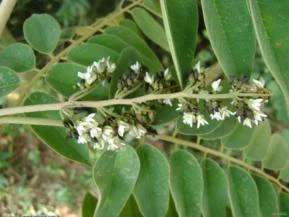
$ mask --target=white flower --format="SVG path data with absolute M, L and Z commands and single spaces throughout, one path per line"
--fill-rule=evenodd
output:
M 166 68 L 164 72 L 164 76 L 165 80 L 169 80 L 171 77 L 171 73 L 169 69 L 170 68 Z
M 199 74 L 201 71 L 201 67 L 200 62 L 199 60 L 194 67 L 195 71 L 196 69 Z
M 179 103 L 177 108 L 176 111 L 181 111 L 183 107 L 183 104 L 181 103 Z
M 92 67 L 93 65 L 96 69 L 97 73 L 103 73 L 105 71 L 106 67 L 106 60 L 107 59 L 103 58 L 101 59 L 97 62 L 93 62 Z
M 172 104 L 171 99 L 165 99 L 164 98 L 163 103 L 167 105 L 172 106 Z
M 136 138 L 138 138 L 138 139 L 144 136 L 147 132 L 146 127 L 145 129 L 142 125 L 138 124 L 137 123 L 136 130 L 137 128 L 137 133 Z
M 93 149 L 103 150 L 105 146 L 105 144 L 104 140 L 101 140 L 98 142 L 93 143 L 92 147 L 93 145 Z
M 107 126 L 104 126 L 103 130 L 102 137 L 104 140 L 104 141 L 108 142 L 107 141 L 115 136 L 115 132 L 113 128 L 111 126 L 105 125 Z
M 207 125 L 208 123 L 205 119 L 203 115 L 202 114 L 198 114 L 196 118 L 197 120 L 197 128 L 199 128 L 201 126 Z
M 249 107 L 253 110 L 260 111 L 261 108 L 263 104 L 264 100 L 261 98 L 257 98 L 259 99 L 249 99 L 248 104 Z
M 219 111 L 214 111 L 214 113 L 212 114 L 210 114 L 210 116 L 212 120 L 216 119 L 218 121 L 223 120 L 223 117 L 220 111 L 218 110 Z
M 223 108 L 222 106 L 219 110 L 223 119 L 223 120 L 227 117 L 228 117 L 232 116 L 236 114 L 236 112 L 233 112 L 229 110 L 225 105 Z
M 186 111 L 183 115 L 183 123 L 189 125 L 191 128 L 196 121 L 196 117 L 194 113 L 192 112 L 188 113 Z
M 118 120 L 118 132 L 119 136 L 123 137 L 125 133 L 129 131 L 130 127 L 130 126 L 129 124 L 125 122 L 120 120 L 119 122 Z
M 80 135 L 80 133 L 77 141 L 79 144 L 87 144 L 89 140 L 89 137 L 85 134 Z
M 99 138 L 100 137 L 102 133 L 102 129 L 98 127 L 95 127 L 91 129 L 90 132 L 90 136 L 93 138 Z
M 259 88 L 261 89 L 264 88 L 265 84 L 265 80 L 262 78 L 259 80 L 253 79 L 253 83 Z
M 78 77 L 80 77 L 80 78 L 85 80 L 85 84 L 87 85 L 91 85 L 96 79 L 96 75 L 92 72 L 88 72 L 90 71 L 83 73 L 82 72 L 78 72 Z
M 266 117 L 268 116 L 264 113 L 260 111 L 254 111 L 254 121 L 255 125 L 258 125 L 258 122 L 260 122 Z
M 252 120 L 248 118 L 245 118 L 244 122 L 243 120 L 243 125 L 248 126 L 250 128 L 252 128 Z M 238 118 L 238 120 L 239 120 L 239 119 Z
M 107 61 L 107 65 L 106 63 L 107 69 L 108 74 L 109 73 L 113 73 L 114 72 L 116 68 L 116 64 L 114 63 L 109 62 L 111 61 Z
M 137 62 L 129 67 L 137 74 L 139 74 L 141 68 L 141 64 L 137 61 Z
M 216 92 L 220 92 L 222 90 L 222 86 L 220 86 L 221 80 L 222 79 L 219 79 L 211 83 L 211 85 L 212 89 Z
M 147 84 L 148 82 L 151 86 L 154 82 L 154 76 L 149 74 L 150 73 L 146 72 L 144 79 Z

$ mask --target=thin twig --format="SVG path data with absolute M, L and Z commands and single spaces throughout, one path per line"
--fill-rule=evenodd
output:
M 151 94 L 138 97 L 134 98 L 124 99 L 113 99 L 97 101 L 70 101 L 58 103 L 23 106 L 15 107 L 0 109 L 0 116 L 12 115 L 17 114 L 34 112 L 45 111 L 61 110 L 65 108 L 87 107 L 94 108 L 101 108 L 106 106 L 121 105 L 133 105 L 149 101 L 166 99 L 185 98 L 189 98 L 209 100 L 214 99 L 234 99 L 238 97 L 253 97 L 251 96 L 259 97 L 264 96 L 268 96 L 271 94 L 259 94 L 251 93 L 253 94 L 243 93 L 234 93 L 234 92 L 223 94 L 209 94 L 207 93 L 193 94 L 186 92 L 175 92 L 177 93 L 161 94 Z

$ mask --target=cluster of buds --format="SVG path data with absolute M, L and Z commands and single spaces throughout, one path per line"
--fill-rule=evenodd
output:
M 147 129 L 139 123 L 135 123 L 133 124 L 126 120 L 112 118 L 110 117 L 104 121 L 96 121 L 95 117 L 96 115 L 95 113 L 91 113 L 83 118 L 82 118 L 75 121 L 75 123 L 69 119 L 65 119 L 64 124 L 65 127 L 69 128 L 70 131 L 79 144 L 89 144 L 93 149 L 102 150 L 113 151 L 118 149 L 125 145 L 127 140 L 130 138 L 134 138 L 139 139 L 147 134 Z
M 269 95 L 267 90 L 264 87 L 264 81 L 244 79 L 234 80 L 229 89 L 224 86 L 221 78 L 215 79 L 210 85 L 206 83 L 206 69 L 201 67 L 200 62 L 198 62 L 189 76 L 188 84 L 184 91 L 194 94 L 204 94 L 209 96 L 212 94 L 232 94 L 231 102 L 226 98 L 211 97 L 205 98 L 201 103 L 199 99 L 187 98 L 178 98 L 178 107 L 175 109 L 182 115 L 183 123 L 191 127 L 199 128 L 209 124 L 209 119 L 218 121 L 222 121 L 230 117 L 235 117 L 240 123 L 251 128 L 253 124 L 258 125 L 267 115 L 261 110 L 268 99 L 257 97 L 261 95 Z M 118 115 L 104 114 L 104 121 L 96 121 L 95 117 L 95 113 L 91 113 L 85 117 L 72 123 L 66 124 L 68 127 L 73 129 L 73 135 L 80 144 L 88 143 L 95 149 L 102 150 L 117 150 L 128 142 L 131 138 L 138 139 L 151 132 L 155 133 L 151 127 L 155 119 L 155 115 L 154 104 L 147 102 L 132 107 L 132 109 L 122 110 Z M 166 69 L 156 74 L 151 74 L 146 70 L 148 69 L 137 62 L 129 66 L 129 71 L 123 74 L 118 83 L 118 87 L 117 96 L 124 96 L 129 92 L 143 85 L 147 95 L 152 93 L 156 94 L 169 93 L 180 91 L 180 87 L 172 77 L 170 70 Z M 78 85 L 81 89 L 87 88 L 96 83 L 101 83 L 105 81 L 109 81 L 116 68 L 116 64 L 111 62 L 109 57 L 95 62 L 87 68 L 85 73 L 78 72 L 78 75 L 81 79 Z M 171 99 L 160 99 L 159 103 L 173 106 Z
M 91 65 L 87 67 L 86 71 L 84 72 L 78 72 L 78 76 L 81 80 L 77 83 L 77 85 L 80 89 L 84 89 L 89 87 L 96 83 L 104 82 L 106 80 L 111 78 L 112 74 L 115 70 L 116 68 L 116 64 L 110 61 L 110 57 L 106 57 L 108 58 L 103 58 L 96 62 L 96 61 Z
M 267 101 L 267 99 L 248 96 L 238 96 L 231 101 L 231 103 L 225 103 L 225 100 L 215 99 L 206 100 L 205 103 L 208 112 L 211 119 L 212 120 L 222 121 L 232 116 L 236 117 L 239 122 L 246 126 L 252 128 L 253 124 L 258 125 L 267 116 L 262 110 L 263 106 Z M 191 127 L 195 126 L 198 128 L 205 125 L 209 124 L 209 123 L 200 112 L 197 101 L 189 100 L 182 99 L 178 105 L 178 107 L 176 110 L 181 112 L 183 116 L 183 123 L 188 125 Z M 248 79 L 242 79 L 234 81 L 230 90 L 229 89 L 229 93 L 240 93 L 256 95 L 261 94 L 268 93 L 268 91 L 264 88 L 265 84 L 264 80 L 260 80 L 253 79 L 251 83 Z M 218 79 L 212 82 L 210 86 L 210 90 L 200 89 L 198 88 L 204 86 L 205 72 L 204 70 L 201 70 L 199 63 L 195 67 L 196 71 L 193 72 L 191 77 L 196 77 L 194 84 L 191 89 L 193 93 L 200 93 L 201 90 L 204 93 L 209 93 L 218 94 L 222 93 L 223 88 L 221 79 Z

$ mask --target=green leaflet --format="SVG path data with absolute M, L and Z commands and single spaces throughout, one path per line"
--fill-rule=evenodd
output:
M 132 31 L 138 35 L 142 38 L 143 38 L 143 35 L 138 27 L 135 22 L 129 19 L 124 19 L 120 21 L 119 24 L 119 25 L 128 29 Z
M 119 53 L 115 52 L 115 51 L 103 46 L 97 44 L 93 44 L 85 43 L 71 50 L 68 54 L 68 59 L 79 64 L 87 66 L 92 64 L 95 61 L 97 61 L 101 59 L 101 58 L 105 58 L 110 57 L 111 61 L 116 61 L 119 55 Z
M 223 217 L 226 215 L 227 195 L 227 182 L 225 174 L 223 170 L 217 163 L 212 160 L 208 159 L 205 159 L 202 163 L 203 174 L 204 178 L 204 192 L 203 209 L 203 213 L 204 217 Z
M 24 72 L 29 70 L 35 67 L 35 56 L 33 51 L 31 47 L 26 44 L 20 43 L 15 43 L 10 45 L 3 49 L 0 53 L 0 65 L 6 66 L 12 69 L 17 72 Z
M 137 202 L 139 208 L 144 217 L 162 217 L 166 215 L 168 209 L 169 201 L 169 166 L 167 160 L 159 150 L 150 145 L 142 145 L 137 151 L 140 161 L 141 165 L 140 172 L 134 191 L 134 195 Z
M 131 30 L 125 27 L 121 26 L 113 26 L 115 27 L 110 27 L 105 30 L 105 33 L 116 36 L 125 41 L 128 47 L 131 46 L 135 48 L 141 55 L 144 63 L 150 70 L 150 72 L 157 72 L 161 70 L 162 69 L 162 65 L 155 54 L 151 49 L 145 42 L 141 37 Z
M 255 160 L 260 160 L 264 159 L 267 149 L 269 145 L 269 141 L 271 136 L 271 129 L 269 121 L 266 119 L 257 126 L 255 127 L 252 138 L 249 144 L 246 148 L 245 151 L 245 156 L 250 159 Z
M 229 194 L 230 202 L 233 214 L 234 217 L 260 217 L 258 192 L 257 187 L 252 177 L 243 169 L 239 167 L 235 166 L 231 166 L 227 172 L 229 187 Z
M 91 193 L 87 192 L 85 195 L 82 205 L 82 217 L 93 217 L 95 209 L 97 204 L 97 200 Z
M 278 214 L 283 214 L 281 215 L 285 216 L 289 214 L 289 194 L 284 192 L 280 192 L 279 197 L 279 202 L 280 208 L 279 213 L 275 213 Z
M 179 82 L 181 87 L 185 86 L 189 72 L 191 68 L 191 64 L 193 59 L 196 45 L 197 32 L 198 24 L 198 15 L 197 4 L 196 0 L 161 0 L 161 8 L 165 30 L 170 50 L 176 71 Z
M 237 124 L 236 128 L 234 130 L 231 134 L 226 136 L 227 137 L 222 138 L 222 142 L 226 148 L 239 149 L 246 147 L 250 142 L 252 138 L 254 130 L 254 127 L 253 129 L 248 127 L 241 124 Z
M 67 138 L 67 134 L 64 128 L 55 127 L 47 126 L 41 126 L 33 125 L 31 127 L 34 133 L 46 144 L 54 151 L 59 154 L 69 159 L 86 164 L 86 165 L 90 165 L 90 162 L 88 150 L 88 146 L 83 144 L 78 144 L 75 139 L 71 139 Z M 25 105 L 35 105 L 39 104 L 54 103 L 58 101 L 52 96 L 42 92 L 35 92 L 28 97 L 25 102 Z M 32 117 L 44 118 L 53 119 L 60 119 L 59 113 L 56 111 L 47 111 L 43 112 L 36 112 L 27 114 L 27 116 Z
M 100 193 L 100 199 L 93 217 L 118 217 L 124 207 L 130 196 L 133 190 L 138 177 L 139 172 L 140 168 L 140 163 L 137 155 L 134 149 L 131 146 L 127 145 L 116 152 L 105 152 L 98 160 L 95 165 L 93 169 L 93 177 Z
M 272 217 L 274 213 L 278 213 L 279 211 L 278 200 L 276 192 L 273 186 L 270 182 L 263 178 L 259 176 L 253 176 L 254 179 L 257 187 L 258 188 L 259 198 L 260 208 L 262 216 L 263 217 Z
M 16 72 L 9 68 L 5 66 L 0 66 L 0 97 L 3 96 L 4 96 L 9 93 L 16 89 L 19 85 L 20 80 L 19 79 L 18 74 L 17 76 Z
M 34 14 L 24 22 L 23 30 L 24 32 L 24 36 L 29 45 L 39 52 L 47 54 L 48 53 L 52 53 L 56 47 L 60 38 L 61 34 L 61 28 L 57 21 L 51 16 L 47 14 Z
M 131 12 L 134 19 L 137 24 L 144 34 L 150 39 L 165 50 L 168 52 L 169 48 L 164 30 L 162 26 L 145 10 L 139 7 L 136 8 L 134 8 Z
M 264 167 L 270 169 L 274 170 L 278 170 L 282 168 L 289 159 L 289 148 L 287 144 L 283 141 L 283 139 L 280 134 L 276 134 L 276 133 L 271 136 L 268 149 L 266 153 L 265 157 L 263 161 Z
M 280 88 L 285 98 L 286 104 L 289 109 L 289 90 L 288 86 L 289 74 L 289 64 L 288 60 L 289 40 L 289 16 L 288 12 L 289 8 L 289 1 L 287 0 L 278 1 L 278 5 L 276 2 L 269 0 L 252 0 L 248 2 L 257 38 L 263 58 L 264 58 L 265 62 Z
M 202 174 L 202 171 L 198 162 L 193 155 L 186 151 L 178 150 L 170 156 L 170 166 L 171 170 L 170 179 L 170 186 L 172 195 L 175 205 L 177 211 L 180 217 L 199 217 L 201 214 L 201 209 L 203 190 L 204 182 Z
M 120 217 L 143 217 L 140 212 L 136 202 L 133 196 L 134 195 L 131 195 L 125 206 L 121 212 L 119 216 Z
M 232 1 L 222 0 L 201 0 L 204 17 L 204 19 L 212 47 L 224 71 L 228 77 L 231 75 L 235 76 L 250 75 L 252 70 L 255 52 L 255 37 L 252 24 L 246 2 L 245 0 L 236 0 Z
M 88 41 L 88 43 L 91 43 L 100 45 L 115 51 L 119 53 L 121 53 L 123 49 L 124 49 L 127 47 L 127 43 L 118 37 L 113 35 L 105 34 L 101 34 L 91 37 Z

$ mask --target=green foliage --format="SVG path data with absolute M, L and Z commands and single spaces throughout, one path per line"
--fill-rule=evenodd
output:
M 93 217 L 93 214 L 96 207 L 97 201 L 97 200 L 91 193 L 87 192 L 83 200 L 82 207 L 82 217 Z
M 201 0 L 204 15 L 204 19 L 212 47 L 223 69 L 227 76 L 234 76 L 251 75 L 255 53 L 255 36 L 253 30 L 252 21 L 251 21 L 246 1 L 238 0 L 233 1 L 219 0 Z
M 9 93 L 15 89 L 19 86 L 19 78 L 16 73 L 16 72 L 9 68 L 4 66 L 0 66 L 0 96 L 4 96 Z
M 23 29 L 24 33 L 24 37 L 31 47 L 32 47 L 36 50 L 42 53 L 52 53 L 56 47 L 61 35 L 61 28 L 57 21 L 51 16 L 46 14 L 35 14 L 25 21 Z
M 24 72 L 29 70 L 35 67 L 35 57 L 33 51 L 30 46 L 27 45 L 22 43 L 15 43 L 8 46 L 0 52 L 0 65 L 6 66 L 12 69 L 17 72 Z
M 180 0 L 176 1 L 172 0 L 165 0 L 161 2 L 161 6 L 166 35 L 168 40 L 169 47 L 176 70 L 179 83 L 183 88 L 187 80 L 195 50 L 196 44 L 197 33 L 198 23 L 198 17 L 197 2 L 194 0 L 189 1 L 185 0 Z
M 90 161 L 88 151 L 88 145 L 79 145 L 75 140 L 67 138 L 67 134 L 64 128 L 59 128 L 48 126 L 30 126 L 36 135 L 54 151 L 59 154 L 69 159 L 86 164 L 86 165 L 90 165 Z M 55 98 L 47 94 L 40 92 L 36 92 L 31 95 L 25 100 L 25 105 L 34 105 L 48 103 L 54 103 L 58 101 Z M 46 112 L 37 112 L 26 115 L 32 117 L 38 117 L 50 119 L 59 120 L 60 118 L 59 113 L 55 111 L 49 111 L 51 112 L 44 111 Z

